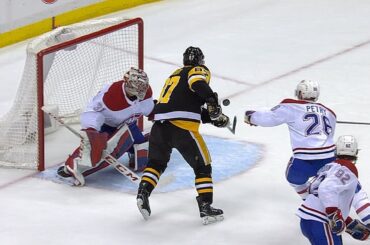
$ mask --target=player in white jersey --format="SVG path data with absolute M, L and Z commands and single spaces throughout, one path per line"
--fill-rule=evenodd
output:
M 300 196 L 304 199 L 307 194 L 308 181 L 310 177 L 315 176 L 318 170 L 327 163 L 334 161 L 335 147 L 333 137 L 336 124 L 336 115 L 332 110 L 322 104 L 316 102 L 318 99 L 320 91 L 318 83 L 310 80 L 304 80 L 298 83 L 295 93 L 299 100 L 289 99 L 285 99 L 278 105 L 267 111 L 253 111 L 249 110 L 245 112 L 245 123 L 255 126 L 272 127 L 287 123 L 289 129 L 291 145 L 293 153 L 286 170 L 286 178 Z
M 310 187 L 310 193 L 298 210 L 297 214 L 301 219 L 300 225 L 303 235 L 309 240 L 312 245 L 343 245 L 341 235 L 344 230 L 351 235 L 354 239 L 361 240 L 367 240 L 370 234 L 370 203 L 366 193 L 362 188 L 358 180 L 358 172 L 355 163 L 357 159 L 358 148 L 356 139 L 353 136 L 347 135 L 338 138 L 337 145 L 337 159 L 333 162 L 327 164 L 319 170 Z M 360 219 L 354 219 L 349 216 L 351 207 L 356 211 Z
M 152 97 L 152 92 L 147 75 L 142 69 L 131 68 L 124 76 L 124 79 L 105 86 L 93 97 L 80 117 L 82 130 L 86 135 L 89 140 L 89 147 L 79 147 L 69 156 L 64 165 L 58 169 L 58 174 L 63 177 L 76 177 L 75 185 L 84 185 L 84 177 L 110 165 L 105 161 L 101 160 L 103 149 L 111 149 L 110 154 L 117 159 L 127 152 L 129 152 L 136 155 L 134 166 L 130 166 L 136 171 L 144 169 L 147 162 L 147 150 L 148 140 L 137 126 L 137 119 L 143 115 L 148 116 L 154 108 L 154 103 Z M 119 138 L 116 140 L 112 139 Z

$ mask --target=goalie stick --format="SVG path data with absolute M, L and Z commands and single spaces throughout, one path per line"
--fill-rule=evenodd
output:
M 138 184 L 140 183 L 140 177 L 135 173 L 118 161 L 116 158 L 111 155 L 105 150 L 103 152 L 102 159 L 111 165 L 119 172 L 127 178 L 132 182 Z M 55 115 L 44 106 L 41 109 L 50 116 L 54 119 L 61 125 L 68 129 L 71 132 L 82 140 L 82 143 L 86 141 L 86 138 L 80 134 L 77 130 L 74 129 L 63 121 L 63 119 Z

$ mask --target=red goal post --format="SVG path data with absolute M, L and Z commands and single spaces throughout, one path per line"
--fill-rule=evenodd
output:
M 137 67 L 143 69 L 143 20 L 139 18 L 132 19 L 122 18 L 110 18 L 108 19 L 92 20 L 58 28 L 31 41 L 27 47 L 27 57 L 23 74 L 14 103 L 9 112 L 0 119 L 0 166 L 36 169 L 41 171 L 45 169 L 45 134 L 54 131 L 57 127 L 56 122 L 41 110 L 44 105 L 55 109 L 54 113 L 68 121 L 77 122 L 80 114 L 90 99 L 100 90 L 103 85 L 122 79 L 124 73 L 131 67 Z

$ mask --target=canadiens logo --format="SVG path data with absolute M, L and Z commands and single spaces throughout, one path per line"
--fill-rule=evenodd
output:
M 42 0 L 42 2 L 44 2 L 46 4 L 52 4 L 56 2 L 58 0 Z

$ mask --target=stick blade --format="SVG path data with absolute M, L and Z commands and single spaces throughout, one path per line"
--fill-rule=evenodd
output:
M 235 115 L 233 119 L 232 133 L 235 134 L 236 126 L 237 122 L 237 118 Z
M 235 134 L 236 126 L 237 122 L 237 118 L 235 115 L 233 119 L 232 125 L 228 125 L 227 127 L 230 131 L 231 133 Z

